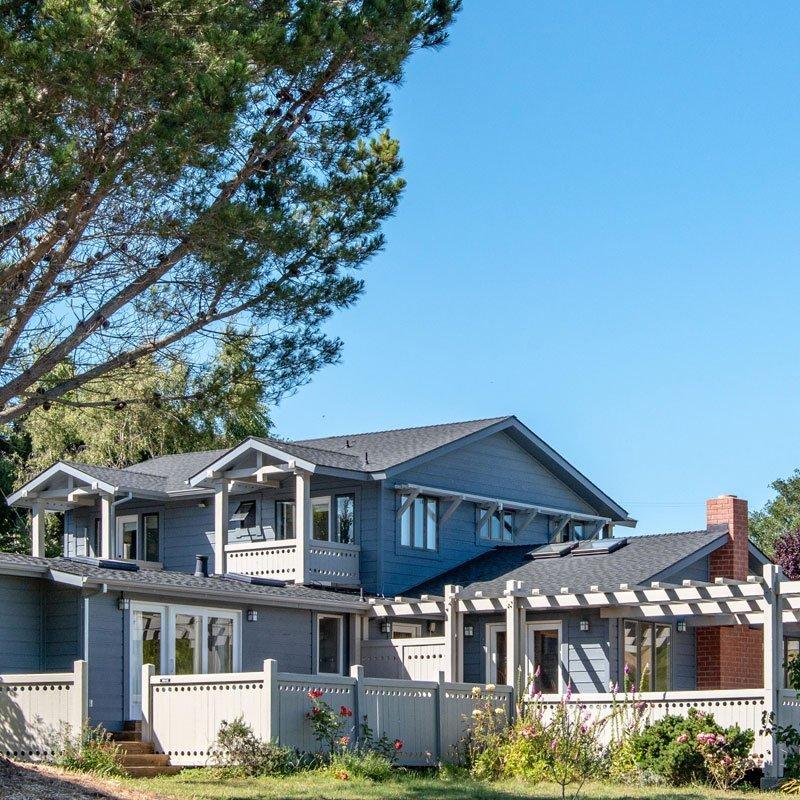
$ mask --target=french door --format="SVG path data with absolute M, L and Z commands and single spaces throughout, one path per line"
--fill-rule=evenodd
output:
M 166 605 L 134 602 L 131 607 L 130 694 L 130 719 L 139 719 L 141 715 L 141 666 L 147 663 L 154 664 L 156 674 L 211 674 L 233 672 L 241 670 L 241 614 L 236 611 L 174 605 Z
M 528 680 L 534 679 L 534 688 L 546 694 L 553 694 L 561 692 L 562 688 L 561 667 L 561 622 L 536 622 L 527 624 L 526 668 Z

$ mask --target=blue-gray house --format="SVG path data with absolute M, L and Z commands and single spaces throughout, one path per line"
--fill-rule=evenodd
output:
M 355 662 L 384 675 L 421 677 L 443 668 L 454 680 L 507 682 L 516 667 L 531 675 L 538 667 L 543 690 L 558 691 L 570 682 L 583 691 L 603 691 L 627 669 L 643 689 L 729 688 L 723 662 L 732 643 L 722 634 L 667 613 L 656 619 L 619 603 L 602 609 L 544 601 L 557 595 L 735 579 L 759 572 L 767 559 L 747 542 L 745 502 L 728 496 L 709 501 L 709 525 L 695 532 L 634 537 L 628 513 L 514 416 L 475 421 L 291 442 L 253 437 L 228 450 L 166 455 L 119 470 L 60 460 L 7 498 L 12 505 L 31 509 L 32 556 L 0 554 L 0 673 L 67 669 L 75 658 L 88 659 L 91 719 L 113 729 L 140 715 L 140 665 L 153 662 L 161 674 L 208 673 L 259 669 L 265 658 L 276 658 L 281 671 L 343 673 Z M 65 513 L 63 556 L 44 558 L 45 513 Z M 512 621 L 502 604 L 523 592 L 530 601 Z M 698 646 L 717 653 L 718 670 L 698 669 Z M 750 684 L 761 677 L 738 670 Z M 756 629 L 736 636 L 761 635 Z

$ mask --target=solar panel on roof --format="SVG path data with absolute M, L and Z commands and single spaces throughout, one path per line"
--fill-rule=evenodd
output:
M 562 543 L 552 543 L 536 549 L 528 553 L 527 557 L 533 560 L 552 558 L 558 558 L 569 553 L 577 547 L 577 542 L 564 542 Z
M 623 539 L 596 539 L 582 542 L 572 554 L 576 556 L 599 554 L 607 554 L 615 551 L 627 544 L 627 538 Z

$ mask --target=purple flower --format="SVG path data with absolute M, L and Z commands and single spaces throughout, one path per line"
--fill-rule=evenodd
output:
M 539 678 L 541 675 L 541 665 L 537 665 L 534 675 L 535 678 Z
M 628 664 L 625 664 L 624 669 L 624 673 L 626 676 L 630 674 L 630 668 Z

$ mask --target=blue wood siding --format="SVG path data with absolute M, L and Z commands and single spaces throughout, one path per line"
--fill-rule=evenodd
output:
M 398 593 L 478 555 L 495 545 L 476 538 L 476 504 L 464 502 L 440 529 L 438 551 L 430 552 L 401 547 L 399 540 L 399 526 L 396 516 L 400 501 L 393 487 L 399 484 L 410 483 L 517 501 L 550 506 L 585 513 L 597 512 L 504 433 L 497 433 L 404 472 L 385 483 L 382 489 L 382 535 L 383 567 L 378 577 L 377 591 L 390 595 Z M 520 543 L 544 543 L 548 538 L 547 519 L 543 517 L 534 521 L 518 539 Z
M 118 609 L 119 593 L 110 592 L 96 594 L 87 598 L 88 608 L 88 632 L 89 714 L 92 725 L 101 724 L 109 730 L 120 730 L 127 715 L 125 704 L 127 689 L 125 678 L 126 645 L 125 628 L 125 614 Z
M 72 671 L 74 661 L 83 657 L 82 627 L 82 602 L 79 589 L 44 583 L 43 587 L 44 629 L 42 666 L 44 671 Z
M 35 672 L 41 670 L 42 658 L 43 628 L 43 612 L 41 582 L 36 579 L 12 576 L 0 576 L 0 660 L 0 673 Z

